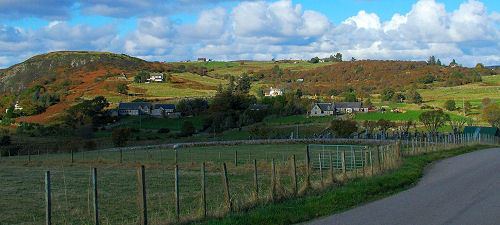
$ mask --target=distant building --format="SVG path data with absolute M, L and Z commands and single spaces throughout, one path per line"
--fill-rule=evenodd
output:
M 208 60 L 205 58 L 198 58 L 197 61 L 200 62 L 205 62 Z
M 150 78 L 146 81 L 151 82 L 164 82 L 164 74 L 162 73 L 150 73 Z
M 295 81 L 297 82 L 304 82 L 304 79 L 302 78 L 300 78 Z
M 118 115 L 121 116 L 132 115 L 130 116 L 147 115 L 151 114 L 151 109 L 152 105 L 151 103 L 141 102 L 133 102 L 129 103 L 119 103 L 118 110 Z
M 283 95 L 283 91 L 281 89 L 277 88 L 270 87 L 269 92 L 265 92 L 264 95 L 268 97 L 272 97 L 279 96 Z
M 22 111 L 23 109 L 19 103 L 19 101 L 16 101 L 16 102 L 13 109 L 15 111 Z M 5 112 L 7 113 L 9 109 L 8 107 L 6 110 L 5 108 Z
M 151 116 L 160 117 L 165 117 L 175 112 L 175 105 L 173 104 L 155 104 L 151 112 Z
M 368 112 L 368 107 L 364 107 L 361 102 L 338 102 L 334 103 L 315 103 L 309 114 L 311 116 L 325 116 L 339 114 L 353 113 L 362 112 Z
M 157 117 L 171 117 L 176 116 L 175 110 L 176 108 L 174 104 L 155 104 L 144 102 L 133 102 L 129 103 L 120 103 L 117 111 L 119 116 L 130 116 L 147 115 Z

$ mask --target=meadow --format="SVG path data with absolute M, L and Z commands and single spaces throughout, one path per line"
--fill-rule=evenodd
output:
M 146 171 L 148 217 L 151 224 L 161 224 L 195 220 L 202 217 L 201 162 L 205 163 L 207 213 L 209 217 L 220 217 L 228 211 L 224 191 L 222 162 L 227 163 L 228 177 L 233 210 L 240 211 L 254 204 L 270 202 L 274 199 L 287 197 L 298 191 L 293 187 L 292 156 L 295 155 L 297 173 L 297 187 L 304 187 L 306 175 L 305 164 L 306 144 L 283 144 L 281 145 L 251 145 L 195 147 L 179 149 L 176 158 L 173 149 L 156 149 L 129 151 L 123 151 L 123 163 L 119 161 L 120 151 L 99 151 L 36 155 L 0 158 L 0 176 L 3 178 L 0 187 L 3 191 L 0 195 L 0 207 L 10 212 L 1 216 L 0 224 L 39 224 L 44 222 L 44 174 L 47 169 L 51 171 L 52 186 L 53 224 L 92 224 L 93 212 L 92 199 L 91 168 L 97 168 L 98 176 L 100 217 L 102 224 L 137 224 L 141 219 L 139 186 L 137 168 L 141 165 L 145 165 Z M 335 153 L 334 158 L 335 170 L 342 168 L 340 160 L 339 148 L 311 147 L 312 165 L 318 167 L 318 155 L 323 154 L 323 171 L 313 170 L 310 178 L 314 186 L 319 187 L 328 178 L 328 158 L 324 151 Z M 346 155 L 346 168 L 352 168 L 364 165 L 362 149 L 356 146 L 341 146 L 340 151 L 354 152 L 355 156 Z M 179 166 L 179 185 L 180 219 L 176 219 L 174 158 Z M 258 198 L 254 194 L 254 171 L 253 160 L 257 160 L 258 176 Z M 273 160 L 275 171 L 272 165 Z

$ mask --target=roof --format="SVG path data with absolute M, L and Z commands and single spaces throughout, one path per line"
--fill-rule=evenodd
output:
M 174 104 L 155 104 L 154 107 L 154 109 L 160 109 L 160 108 L 165 110 L 168 109 L 174 109 L 175 111 L 175 107 L 176 108 Z
M 151 107 L 152 105 L 151 103 L 143 102 L 131 102 L 129 103 L 119 103 L 118 109 L 121 110 L 139 110 L 137 109 L 142 108 Z
M 253 104 L 249 106 L 249 109 L 252 110 L 257 110 L 255 111 L 262 110 L 266 110 L 268 109 L 268 105 L 264 104 Z
M 338 108 L 360 108 L 362 107 L 362 103 L 360 102 L 337 102 L 332 104 L 335 106 L 333 107 Z
M 334 109 L 333 104 L 331 103 L 316 103 L 316 106 L 317 104 L 319 108 L 323 111 L 333 111 Z
M 464 127 L 464 133 L 471 134 L 480 134 L 485 135 L 500 136 L 500 131 L 498 128 L 494 127 L 489 127 L 471 126 L 468 126 Z

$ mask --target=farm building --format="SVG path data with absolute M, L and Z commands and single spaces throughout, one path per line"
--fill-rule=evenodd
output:
M 271 87 L 268 92 L 265 92 L 264 95 L 268 97 L 274 97 L 283 95 L 283 91 L 281 89 L 277 88 L 275 88 Z
M 151 112 L 152 103 L 140 102 L 133 102 L 131 103 L 119 103 L 118 110 L 118 115 L 123 116 L 129 115 L 133 116 L 142 115 L 149 115 Z
M 163 73 L 150 73 L 150 78 L 146 80 L 148 81 L 146 82 L 164 82 L 164 77 Z
M 124 116 L 131 115 L 129 116 L 147 115 L 159 117 L 169 116 L 175 114 L 175 105 L 171 104 L 155 104 L 144 102 L 134 102 L 130 103 L 120 103 L 118 107 L 118 116 Z
M 471 126 L 466 126 L 464 129 L 464 133 L 468 135 L 473 135 L 473 137 L 486 136 L 495 136 L 500 137 L 500 129 L 495 127 L 489 127 Z
M 315 103 L 312 108 L 309 114 L 309 115 L 314 116 L 324 116 L 338 114 L 354 113 L 359 112 L 368 112 L 368 107 L 363 107 L 361 102 L 338 102 L 334 103 Z
M 153 107 L 152 111 L 151 109 L 151 115 L 157 117 L 164 117 L 174 113 L 175 109 L 175 105 L 171 104 L 155 104 Z

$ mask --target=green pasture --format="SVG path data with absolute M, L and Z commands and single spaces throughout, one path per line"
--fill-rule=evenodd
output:
M 145 95 L 153 97 L 175 98 L 198 97 L 207 97 L 215 95 L 216 90 L 204 90 L 189 88 L 191 87 L 179 88 L 175 87 L 173 84 L 167 83 L 151 83 L 147 84 L 143 83 L 133 83 L 129 86 L 139 88 L 147 90 L 146 91 Z

